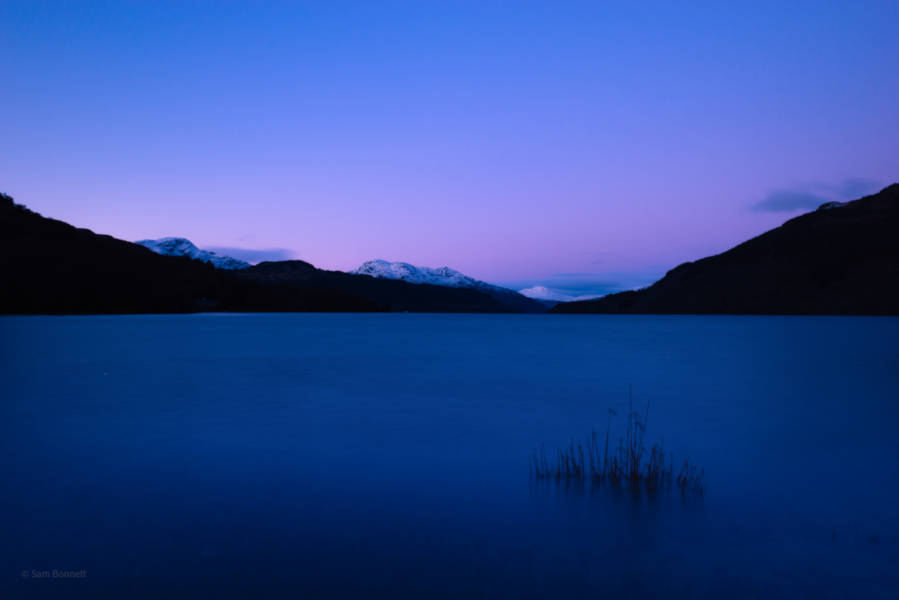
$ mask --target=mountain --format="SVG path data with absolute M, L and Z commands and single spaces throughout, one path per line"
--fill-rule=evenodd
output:
M 392 262 L 379 259 L 368 261 L 348 274 L 361 275 L 376 279 L 397 280 L 415 284 L 424 284 L 455 288 L 469 288 L 488 295 L 516 311 L 529 312 L 545 312 L 547 306 L 512 290 L 474 279 L 448 267 L 434 268 L 416 266 L 403 262 Z
M 495 287 L 462 274 L 448 267 L 434 268 L 416 266 L 403 262 L 392 262 L 378 259 L 367 262 L 349 273 L 379 278 L 401 280 L 418 284 L 430 284 L 451 287 Z
M 263 262 L 243 270 L 234 272 L 235 276 L 241 279 L 258 283 L 288 285 L 303 288 L 325 288 L 364 298 L 378 306 L 381 310 L 393 312 L 483 312 L 488 313 L 511 312 L 523 312 L 512 303 L 506 303 L 482 291 L 469 288 L 454 288 L 429 284 L 415 284 L 398 280 L 382 279 L 336 271 L 320 270 L 302 260 Z
M 44 217 L 14 202 L 10 196 L 0 194 L 0 311 L 7 314 L 79 314 L 178 313 L 204 311 L 372 311 L 384 309 L 372 301 L 355 295 L 325 288 L 298 289 L 285 285 L 268 285 L 237 278 L 234 274 L 241 272 L 216 269 L 210 264 L 183 256 L 161 256 L 142 246 Z
M 165 256 L 144 246 L 97 233 L 37 214 L 0 193 L 0 303 L 0 314 L 72 314 L 177 313 L 207 311 L 255 312 L 343 311 L 362 312 L 385 311 L 434 312 L 520 312 L 517 308 L 477 289 L 424 285 L 321 270 L 303 261 L 267 262 L 237 270 L 217 269 L 212 264 L 184 256 Z
M 827 203 L 815 210 L 792 219 L 780 226 L 720 254 L 678 266 L 648 288 L 609 295 L 597 300 L 559 304 L 552 311 L 559 313 L 631 313 L 899 315 L 899 184 L 893 184 L 876 194 L 845 203 Z
M 594 299 L 599 297 L 594 295 L 574 296 L 540 285 L 520 290 L 519 293 L 527 297 L 537 300 L 555 303 Z
M 519 293 L 527 297 L 537 300 L 557 303 L 560 302 L 565 302 L 574 300 L 574 297 L 562 293 L 554 290 L 551 290 L 545 286 L 538 285 L 530 288 L 519 290 Z
M 141 240 L 134 243 L 144 246 L 158 254 L 166 256 L 184 256 L 212 264 L 216 268 L 228 270 L 236 270 L 248 268 L 251 264 L 228 256 L 220 256 L 213 252 L 201 250 L 188 240 L 184 238 L 172 237 L 165 237 L 154 240 Z

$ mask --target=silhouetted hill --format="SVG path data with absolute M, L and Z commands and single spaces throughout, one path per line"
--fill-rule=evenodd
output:
M 546 312 L 547 308 L 544 304 L 536 301 L 516 291 L 475 279 L 447 266 L 436 268 L 417 266 L 401 261 L 390 262 L 378 259 L 366 262 L 358 268 L 348 273 L 352 275 L 364 275 L 381 279 L 401 280 L 409 283 L 438 285 L 443 287 L 468 288 L 476 290 L 494 298 L 509 309 L 525 312 Z
M 10 196 L 1 195 L 0 208 L 0 313 L 31 314 L 151 313 L 210 311 L 332 311 L 513 312 L 517 310 L 477 291 L 383 280 L 320 270 L 302 261 L 264 263 L 242 271 L 222 271 L 207 263 L 183 257 L 161 256 L 142 246 L 75 227 L 60 221 L 46 218 L 14 203 Z
M 0 294 L 0 312 L 28 314 L 130 313 L 188 312 L 204 310 L 259 311 L 354 311 L 377 310 L 381 308 L 371 301 L 333 290 L 304 290 L 302 294 L 287 286 L 272 286 L 238 280 L 206 263 L 182 257 L 161 256 L 142 246 L 74 227 L 61 221 L 45 218 L 15 203 L 5 195 L 0 201 L 0 276 L 4 282 Z
M 682 313 L 705 314 L 820 314 L 899 315 L 899 184 L 893 184 L 877 194 L 846 203 L 827 203 L 817 210 L 797 217 L 724 253 L 678 266 L 653 285 L 643 290 L 613 294 L 597 300 L 559 304 L 551 312 L 562 313 Z
M 295 286 L 299 288 L 325 288 L 365 298 L 388 312 L 520 312 L 520 307 L 503 303 L 487 294 L 474 289 L 449 287 L 425 284 L 414 284 L 397 280 L 377 279 L 363 275 L 355 275 L 337 271 L 320 270 L 303 261 L 289 261 L 264 262 L 243 270 L 234 272 L 236 277 L 252 282 Z

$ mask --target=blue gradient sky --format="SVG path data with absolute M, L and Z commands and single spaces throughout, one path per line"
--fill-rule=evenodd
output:
M 488 281 L 521 285 L 543 284 L 580 293 L 641 285 L 680 262 L 723 250 L 825 200 L 851 197 L 899 180 L 899 2 L 606 3 L 390 2 L 240 3 L 210 2 L 14 2 L 0 1 L 0 188 L 40 213 L 129 240 L 179 234 L 204 247 L 246 248 L 280 257 L 293 255 L 325 268 L 350 269 L 372 257 L 454 268 Z

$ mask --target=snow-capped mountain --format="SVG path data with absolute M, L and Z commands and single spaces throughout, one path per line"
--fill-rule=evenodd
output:
M 428 284 L 452 287 L 492 288 L 499 287 L 474 279 L 448 267 L 434 268 L 416 266 L 403 262 L 390 262 L 378 259 L 366 262 L 358 268 L 350 272 L 351 274 L 366 275 L 377 278 L 396 279 L 418 284 Z
M 549 289 L 545 286 L 540 285 L 520 290 L 519 293 L 525 296 L 534 299 L 555 302 L 567 302 L 573 300 L 573 296 Z
M 156 253 L 167 256 L 184 256 L 210 263 L 216 268 L 230 270 L 238 270 L 250 267 L 249 263 L 231 257 L 218 255 L 213 252 L 201 250 L 188 240 L 184 238 L 172 237 L 166 237 L 153 240 L 140 240 L 135 243 L 146 247 Z
M 601 296 L 591 295 L 574 296 L 540 285 L 520 290 L 519 291 L 520 294 L 533 299 L 550 302 L 568 302 L 594 299 Z
M 349 273 L 355 275 L 364 275 L 376 278 L 398 280 L 404 281 L 415 284 L 427 284 L 447 287 L 470 288 L 480 291 L 493 297 L 508 305 L 527 312 L 538 312 L 545 310 L 545 306 L 521 295 L 516 291 L 477 280 L 448 267 L 434 268 L 416 266 L 403 262 L 390 262 L 378 259 L 369 261 Z

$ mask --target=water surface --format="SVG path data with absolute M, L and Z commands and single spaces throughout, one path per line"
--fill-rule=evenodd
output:
M 54 597 L 442 597 L 895 598 L 899 583 L 899 435 L 899 319 L 871 318 L 507 315 L 268 315 L 223 315 L 0 318 L 3 381 L 0 518 L 0 597 Z M 629 384 L 638 408 L 650 402 L 648 437 L 705 467 L 704 496 L 648 495 L 532 481 L 527 455 L 542 442 L 551 448 L 604 428 L 609 407 L 625 413 Z M 80 580 L 41 576 L 51 570 L 85 572 Z

